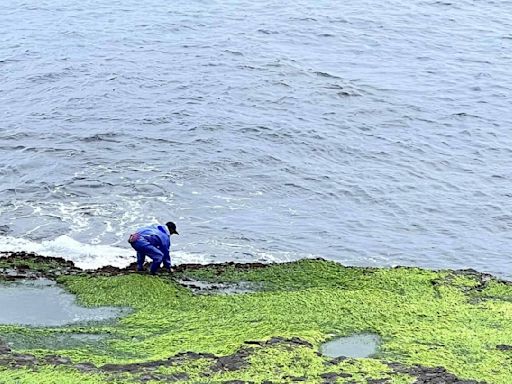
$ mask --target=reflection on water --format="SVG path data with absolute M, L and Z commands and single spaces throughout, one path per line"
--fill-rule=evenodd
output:
M 363 358 L 368 357 L 376 353 L 380 342 L 380 336 L 373 334 L 361 334 L 338 338 L 322 344 L 320 351 L 324 355 L 330 357 L 342 357 Z
M 66 292 L 52 281 L 45 279 L 29 280 L 21 282 L 0 284 L 0 324 L 10 324 L 40 326 L 60 326 L 68 324 L 95 321 L 102 321 L 116 318 L 127 311 L 120 308 L 105 307 L 93 308 L 87 308 L 76 305 L 74 296 Z

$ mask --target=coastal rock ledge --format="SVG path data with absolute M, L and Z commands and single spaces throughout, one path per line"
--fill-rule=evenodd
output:
M 10 311 L 6 303 L 0 310 L 0 384 L 30 383 L 81 384 L 106 383 L 302 383 L 435 384 L 510 384 L 512 380 L 512 283 L 471 270 L 449 270 L 435 271 L 416 268 L 369 268 L 347 267 L 334 262 L 319 259 L 277 264 L 246 264 L 230 263 L 203 265 L 185 264 L 156 276 L 135 272 L 133 265 L 123 269 L 108 267 L 84 271 L 65 259 L 44 257 L 26 253 L 2 253 L 0 257 L 0 298 L 27 286 L 27 281 L 50 280 L 75 296 L 79 305 L 87 307 L 122 307 L 121 316 L 113 320 L 75 321 L 63 326 L 32 326 L 9 323 L 1 314 Z M 375 353 L 365 358 L 346 356 L 328 357 L 321 354 L 322 343 L 341 337 L 360 334 L 377 334 L 381 343 Z M 25 302 L 19 305 L 31 306 L 38 303 Z

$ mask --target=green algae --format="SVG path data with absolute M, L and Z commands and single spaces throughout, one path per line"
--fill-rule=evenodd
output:
M 31 257 L 0 257 L 0 272 L 4 272 L 13 268 L 22 271 L 41 272 L 58 271 L 65 267 L 75 269 L 79 268 L 74 267 L 72 263 L 59 258 L 46 258 L 38 256 L 33 256 Z M 3 277 L 0 274 L 0 279 Z
M 373 269 L 347 267 L 321 260 L 303 260 L 298 262 L 254 268 L 225 265 L 182 270 L 173 276 L 163 275 L 158 277 L 129 273 L 110 276 L 83 274 L 60 276 L 57 281 L 77 296 L 80 304 L 93 307 L 102 306 L 132 307 L 134 311 L 113 324 L 75 327 L 39 328 L 0 326 L 0 339 L 19 332 L 26 338 L 69 332 L 108 335 L 101 347 L 74 345 L 16 349 L 16 353 L 29 353 L 40 358 L 52 354 L 69 357 L 71 364 L 65 367 L 53 367 L 40 362 L 31 368 L 0 368 L 0 382 L 50 383 L 51 371 L 62 375 L 64 383 L 134 382 L 160 382 L 164 381 L 218 383 L 232 379 L 258 383 L 266 381 L 285 383 L 300 378 L 311 384 L 329 381 L 365 383 L 370 379 L 388 379 L 390 383 L 412 383 L 415 379 L 410 375 L 394 371 L 385 362 L 398 362 L 405 365 L 440 366 L 461 378 L 507 384 L 512 373 L 512 351 L 498 346 L 512 346 L 512 286 L 492 279 L 484 284 L 475 276 L 456 275 L 449 271 L 431 271 L 414 268 Z M 326 340 L 355 333 L 376 333 L 383 339 L 378 354 L 371 359 L 350 359 L 333 361 L 318 354 L 319 346 Z M 226 283 L 251 282 L 262 288 L 258 291 L 231 295 L 196 295 L 176 281 L 183 278 Z M 163 361 L 184 352 L 194 352 L 204 357 L 183 359 L 151 368 L 140 365 L 128 372 L 102 370 L 104 364 L 127 364 Z M 85 361 L 95 364 L 95 372 L 84 372 L 73 365 Z M 282 343 L 266 343 L 274 337 L 282 338 Z M 286 342 L 295 338 L 304 343 Z

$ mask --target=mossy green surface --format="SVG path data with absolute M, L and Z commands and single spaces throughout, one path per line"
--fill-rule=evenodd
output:
M 49 328 L 0 326 L 0 338 L 9 340 L 21 335 L 26 338 L 69 333 L 97 334 L 103 336 L 100 343 L 88 345 L 71 345 L 50 349 L 20 349 L 13 352 L 31 354 L 41 359 L 48 355 L 59 355 L 72 359 L 67 366 L 54 367 L 40 363 L 32 368 L 0 368 L 0 383 L 52 383 L 52 373 L 63 378 L 59 383 L 148 382 L 218 383 L 231 380 L 284 383 L 300 378 L 309 383 L 336 382 L 366 383 L 370 379 L 389 379 L 389 383 L 413 383 L 414 377 L 394 371 L 384 362 L 398 362 L 406 366 L 442 367 L 459 378 L 499 384 L 509 384 L 512 376 L 512 349 L 497 347 L 512 345 L 512 285 L 492 280 L 483 286 L 476 276 L 409 268 L 377 269 L 353 268 L 322 260 L 303 260 L 297 262 L 252 268 L 236 266 L 209 266 L 156 277 L 131 273 L 110 276 L 78 275 L 60 276 L 58 282 L 76 295 L 81 304 L 89 306 L 118 306 L 134 308 L 132 312 L 115 323 Z M 347 360 L 336 362 L 317 353 L 321 343 L 333 337 L 366 332 L 377 333 L 382 339 L 382 346 L 373 358 Z M 108 372 L 99 368 L 92 373 L 73 368 L 73 364 L 87 361 L 95 365 L 140 363 L 163 360 L 185 352 L 215 355 L 192 359 L 184 358 L 175 363 L 154 368 L 148 377 L 146 368 L 130 372 Z M 178 283 L 179 278 L 226 283 L 249 282 L 257 288 L 256 292 L 229 295 L 217 294 L 196 294 Z M 244 365 L 219 370 L 218 357 L 233 356 L 242 352 Z M 265 344 L 272 336 L 288 340 L 298 338 L 306 344 L 285 343 Z

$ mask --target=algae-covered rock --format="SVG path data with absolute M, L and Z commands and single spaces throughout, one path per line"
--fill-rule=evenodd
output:
M 131 269 L 105 268 L 95 271 L 82 271 L 64 260 L 23 254 L 0 258 L 0 280 L 50 278 L 76 296 L 79 304 L 92 307 L 107 306 L 129 307 L 133 310 L 116 321 L 74 324 L 58 327 L 29 327 L 14 325 L 0 325 L 0 383 L 229 383 L 467 383 L 510 384 L 512 375 L 512 284 L 474 271 L 433 271 L 414 268 L 388 268 L 378 269 L 347 267 L 324 260 L 308 260 L 279 264 L 254 264 L 180 265 L 170 274 L 164 273 L 156 277 L 135 272 Z M 322 342 L 356 334 L 376 334 L 381 342 L 372 358 L 328 357 L 320 353 Z

